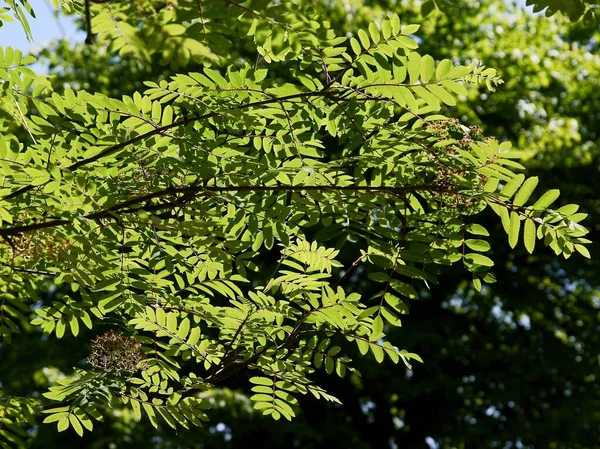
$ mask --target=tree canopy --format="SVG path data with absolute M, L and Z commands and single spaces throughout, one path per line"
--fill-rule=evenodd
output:
M 0 150 L 3 181 L 0 205 L 1 350 L 12 358 L 43 331 L 57 346 L 73 350 L 81 357 L 74 370 L 44 371 L 40 384 L 52 384 L 41 396 L 17 383 L 2 384 L 0 446 L 25 446 L 40 420 L 85 436 L 116 411 L 158 427 L 189 428 L 210 420 L 223 385 L 245 385 L 253 408 L 266 416 L 291 420 L 301 412 L 304 394 L 340 405 L 335 386 L 323 373 L 357 382 L 386 359 L 409 367 L 446 349 L 442 339 L 415 352 L 399 347 L 420 335 L 398 327 L 416 313 L 429 318 L 445 313 L 418 298 L 448 295 L 448 285 L 481 298 L 481 307 L 494 308 L 492 265 L 503 258 L 502 246 L 521 247 L 535 258 L 544 244 L 564 260 L 576 253 L 589 257 L 583 213 L 575 203 L 559 203 L 558 180 L 544 173 L 523 173 L 525 160 L 533 166 L 562 164 L 565 145 L 596 137 L 593 127 L 572 133 L 572 124 L 590 112 L 573 104 L 552 104 L 553 81 L 539 69 L 528 67 L 543 93 L 542 106 L 556 107 L 563 117 L 552 114 L 561 142 L 542 135 L 551 126 L 525 106 L 523 120 L 508 124 L 489 118 L 515 99 L 490 93 L 503 83 L 493 66 L 504 57 L 482 47 L 462 50 L 441 42 L 448 27 L 486 29 L 473 21 L 452 22 L 451 16 L 438 16 L 421 27 L 379 7 L 351 20 L 335 5 L 256 1 L 238 3 L 221 0 L 196 3 L 59 2 L 64 11 L 81 15 L 89 43 L 75 50 L 64 46 L 42 52 L 58 73 L 51 80 L 27 68 L 35 59 L 5 46 L 0 53 L 0 75 L 3 79 Z M 533 289 L 556 284 L 522 267 L 517 272 Z M 528 31 L 517 21 L 503 45 L 519 49 L 517 36 Z M 447 305 L 465 316 L 478 314 L 457 299 Z M 511 84 L 523 70 L 518 62 L 503 68 Z M 7 3 L 25 26 L 27 4 Z M 499 241 L 490 216 L 494 212 L 505 237 Z M 447 277 L 467 275 L 470 283 L 453 284 Z M 538 21 L 541 30 L 551 33 L 555 22 Z M 509 138 L 520 147 L 532 143 L 528 153 L 513 150 Z M 584 147 L 566 156 L 588 158 Z M 486 15 L 481 6 L 462 14 Z M 417 4 L 404 15 L 412 18 L 420 11 Z M 586 56 L 574 55 L 583 64 L 594 64 Z M 567 94 L 584 99 L 584 90 Z M 556 335 L 570 343 L 568 331 Z M 560 87 L 577 82 L 566 77 Z M 526 316 L 535 317 L 535 304 Z

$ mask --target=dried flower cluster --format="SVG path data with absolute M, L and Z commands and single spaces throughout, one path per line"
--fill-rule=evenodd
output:
M 25 262 L 36 262 L 42 258 L 53 260 L 59 259 L 70 249 L 71 244 L 59 236 L 53 235 L 41 231 L 28 234 L 15 235 L 11 239 L 0 242 L 3 246 L 7 247 L 11 258 L 21 258 Z
M 94 338 L 90 344 L 90 353 L 88 360 L 91 366 L 109 372 L 125 372 L 132 373 L 144 368 L 144 354 L 141 343 L 131 337 L 119 334 L 111 330 Z

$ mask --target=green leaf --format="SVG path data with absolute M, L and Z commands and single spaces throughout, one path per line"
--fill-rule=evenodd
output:
M 146 403 L 143 403 L 142 406 L 145 411 L 152 426 L 156 429 L 158 428 L 158 423 L 156 419 L 156 415 L 152 406 Z
M 421 78 L 423 82 L 427 82 L 431 80 L 435 72 L 435 63 L 433 57 L 426 55 L 421 58 Z
M 368 34 L 362 29 L 359 29 L 358 34 L 359 39 L 364 49 L 367 50 L 370 48 L 370 42 Z
M 355 341 L 357 344 L 359 351 L 362 354 L 360 355 L 365 355 L 368 353 L 370 345 L 369 344 L 369 343 L 361 339 L 356 339 Z
M 481 254 L 475 253 L 465 254 L 465 260 L 470 263 L 477 265 L 486 267 L 490 267 L 494 265 L 493 261 L 489 258 L 488 257 Z
M 140 420 L 142 415 L 141 412 L 141 408 L 140 403 L 136 400 L 131 400 L 130 403 L 133 412 L 134 418 L 138 421 Z
M 427 84 L 426 87 L 429 91 L 447 105 L 452 106 L 456 106 L 456 100 L 453 95 L 449 93 L 446 89 L 436 84 Z
M 401 36 L 397 38 L 398 45 L 399 44 L 403 47 L 409 50 L 413 50 L 417 48 L 418 48 L 418 44 L 415 41 L 415 40 L 406 36 Z
M 481 279 L 477 277 L 473 277 L 473 284 L 475 289 L 479 292 L 481 292 L 482 288 L 482 284 Z
M 388 16 L 382 21 L 381 31 L 382 29 L 383 38 L 387 40 L 391 37 L 392 33 L 391 26 L 391 22 Z
M 250 382 L 257 385 L 262 385 L 269 386 L 273 385 L 273 380 L 265 377 L 253 377 L 249 379 Z
M 516 206 L 521 206 L 525 204 L 528 200 L 533 192 L 539 181 L 538 177 L 530 177 L 523 183 L 519 191 L 512 202 Z
M 453 66 L 453 65 L 452 61 L 448 59 L 443 59 L 437 66 L 435 75 L 436 79 L 441 80 L 446 78 L 450 70 Z
M 510 227 L 510 220 L 509 213 L 506 207 L 503 205 L 492 203 L 490 203 L 490 207 L 500 216 L 502 225 L 506 233 L 507 232 L 508 234 Z
M 387 322 L 394 326 L 400 327 L 401 325 L 401 320 L 389 309 L 385 307 L 381 307 L 381 312 L 382 316 L 386 319 Z
M 83 429 L 80 422 L 74 414 L 70 414 L 72 415 L 69 415 L 69 420 L 71 424 L 71 425 L 75 431 L 79 436 L 83 436 Z
M 563 206 L 558 209 L 557 210 L 558 213 L 568 217 L 576 213 L 579 208 L 579 206 L 575 204 L 570 204 Z
M 579 244 L 575 244 L 574 246 L 575 250 L 585 257 L 589 259 L 591 258 L 591 256 L 588 249 L 583 245 Z
M 214 70 L 209 68 L 205 68 L 204 71 L 207 76 L 216 83 L 217 86 L 221 88 L 227 88 L 229 84 L 225 78 L 218 72 Z
M 190 329 L 190 322 L 188 318 L 186 316 L 181 322 L 177 331 L 177 336 L 182 339 L 186 339 Z
M 402 34 L 405 35 L 410 35 L 415 33 L 419 30 L 420 26 L 421 25 L 415 24 L 410 24 L 402 27 Z
M 522 174 L 518 174 L 511 179 L 504 187 L 500 192 L 500 195 L 502 198 L 507 200 L 511 198 L 513 194 L 517 191 L 524 181 L 526 177 Z
M 520 229 L 520 217 L 516 212 L 512 211 L 510 214 L 510 222 L 508 236 L 509 234 L 509 244 L 511 248 L 514 248 L 518 242 Z
M 175 314 L 173 313 L 169 313 L 165 316 L 167 317 L 166 323 L 166 327 L 171 333 L 176 334 L 177 332 L 177 318 Z
M 369 27 L 368 25 L 369 34 L 373 43 L 378 43 L 380 40 L 380 35 L 379 30 L 375 22 L 370 22 Z
M 368 274 L 369 279 L 370 279 L 376 282 L 385 282 L 389 281 L 390 277 L 385 273 L 381 272 L 374 272 Z
M 428 16 L 437 9 L 434 1 L 432 0 L 425 0 L 421 5 L 421 14 L 423 18 L 427 17 Z
M 65 332 L 65 328 L 66 328 L 65 324 L 62 318 L 56 322 L 56 328 L 55 333 L 57 337 L 59 339 L 63 337 Z
M 72 317 L 69 322 L 70 328 L 71 328 L 71 332 L 73 336 L 77 336 L 79 333 L 79 324 L 77 318 L 78 317 Z
M 533 205 L 533 209 L 538 210 L 544 210 L 550 206 L 560 195 L 560 191 L 556 189 L 552 189 L 544 193 Z
M 335 368 L 333 359 L 330 357 L 325 357 L 325 367 L 327 374 L 331 374 L 334 370 L 334 368 Z
M 479 239 L 467 239 L 466 241 L 465 239 L 465 244 L 471 249 L 476 251 L 485 252 L 489 250 L 490 249 L 490 245 L 487 241 Z
M 535 222 L 529 218 L 525 220 L 523 234 L 523 238 L 525 247 L 527 251 L 531 254 L 534 250 L 536 238 L 536 229 Z
M 408 56 L 408 60 L 407 69 L 409 76 L 410 84 L 415 85 L 419 81 L 420 73 L 420 65 L 421 57 L 418 53 L 412 52 Z
M 383 321 L 380 315 L 377 315 L 373 321 L 371 337 L 371 340 L 377 340 L 383 336 L 383 325 L 384 327 Z
M 468 224 L 465 228 L 466 231 L 471 234 L 476 235 L 487 236 L 491 235 L 489 233 L 482 225 L 478 224 Z
M 62 432 L 69 428 L 69 418 L 67 415 L 59 420 L 57 424 L 57 428 L 58 432 Z
M 350 40 L 350 44 L 352 49 L 355 54 L 356 55 L 360 55 L 362 52 L 362 50 L 359 43 L 356 38 L 352 37 Z
M 399 293 L 411 299 L 419 299 L 419 296 L 416 290 L 410 285 L 400 281 L 394 279 L 390 281 L 390 287 Z
M 376 344 L 371 344 L 370 347 L 375 359 L 378 363 L 382 363 L 384 359 L 384 352 L 382 348 L 378 345 Z
M 409 310 L 406 304 L 398 297 L 389 293 L 386 293 L 385 297 L 386 301 L 390 306 L 394 308 L 395 311 L 401 314 L 406 314 L 410 311 Z
M 64 412 L 62 413 L 55 413 L 48 416 L 43 420 L 43 423 L 50 423 L 59 421 L 64 418 L 67 417 L 68 419 L 68 412 Z M 68 411 L 68 406 L 67 409 Z

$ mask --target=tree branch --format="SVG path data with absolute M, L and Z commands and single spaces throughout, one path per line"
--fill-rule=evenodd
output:
M 355 193 L 359 192 L 372 193 L 380 193 L 397 195 L 420 191 L 435 191 L 447 193 L 459 193 L 433 185 L 423 185 L 398 187 L 388 186 L 334 186 L 330 185 L 316 186 L 290 185 L 259 186 L 247 185 L 240 185 L 238 186 L 190 186 L 179 188 L 171 187 L 124 201 L 108 208 L 82 217 L 88 220 L 95 220 L 107 218 L 118 219 L 117 213 L 133 213 L 141 211 L 148 212 L 173 208 L 181 202 L 182 198 L 171 202 L 146 205 L 135 208 L 130 207 L 158 198 L 171 195 L 183 194 L 183 198 L 200 193 L 242 192 L 246 191 L 257 192 L 317 192 L 338 191 Z M 72 220 L 61 219 L 1 229 L 0 236 L 16 235 L 37 230 L 57 227 L 70 224 Z
M 252 314 L 251 311 L 241 322 L 228 346 L 225 351 L 222 357 L 221 356 L 221 361 L 213 373 L 206 378 L 207 383 L 214 378 L 225 369 L 225 360 L 229 355 L 233 347 L 245 324 Z
M 89 2 L 90 4 L 90 0 L 85 0 L 85 15 L 86 35 L 85 42 L 88 46 L 89 45 L 93 44 L 93 37 L 91 21 L 90 7 Z
M 77 170 L 98 160 L 113 154 L 125 148 L 130 145 L 141 141 L 152 136 L 163 133 L 171 129 L 186 125 L 194 122 L 216 117 L 221 113 L 218 111 L 213 111 L 208 113 L 187 117 L 167 125 L 155 128 L 155 129 L 129 139 L 125 141 L 107 148 L 99 153 L 95 155 L 72 164 L 65 169 L 72 172 Z M 329 96 L 328 92 L 315 91 L 296 94 L 280 97 L 267 99 L 254 102 L 241 104 L 224 109 L 224 111 L 242 110 L 266 105 L 279 102 L 312 97 L 318 97 Z M 36 187 L 43 187 L 46 183 L 36 186 L 29 185 L 21 188 L 1 198 L 5 200 L 14 198 L 32 190 Z

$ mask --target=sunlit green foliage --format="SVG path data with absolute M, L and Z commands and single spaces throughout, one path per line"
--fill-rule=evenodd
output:
M 582 20 L 587 25 L 597 25 L 600 18 L 598 11 L 598 5 L 596 1 L 576 0 L 526 0 L 525 5 L 533 7 L 533 12 L 542 12 L 547 16 L 551 16 L 559 12 L 565 15 L 572 21 Z M 423 0 L 421 8 L 423 16 L 427 16 L 437 9 L 444 11 L 463 6 L 466 2 L 463 0 Z
M 420 53 L 414 35 L 420 28 L 391 15 L 352 36 L 339 35 L 311 11 L 289 4 L 217 1 L 199 9 L 196 2 L 154 11 L 133 8 L 132 4 L 93 3 L 91 26 L 98 42 L 109 42 L 109 51 L 149 64 L 155 56 L 179 71 L 168 79 L 147 80 L 145 90 L 120 98 L 67 88 L 60 94 L 25 66 L 33 61 L 7 46 L 0 52 L 0 77 L 3 81 L 0 150 L 3 183 L 0 192 L 0 289 L 0 334 L 5 341 L 31 324 L 58 339 L 110 322 L 121 334 L 100 334 L 91 345 L 89 366 L 56 383 L 37 405 L 61 431 L 71 428 L 80 435 L 103 419 L 101 409 L 123 406 L 157 426 L 161 421 L 172 427 L 199 425 L 211 415 L 201 394 L 242 370 L 250 370 L 253 407 L 276 419 L 295 417 L 300 394 L 337 402 L 337 398 L 312 381 L 316 369 L 342 377 L 356 368 L 332 338 L 345 339 L 377 362 L 421 361 L 420 356 L 398 348 L 385 337 L 418 294 L 415 285 L 430 287 L 446 265 L 461 264 L 471 275 L 476 289 L 493 280 L 487 230 L 475 218 L 488 207 L 498 214 L 512 248 L 521 241 L 530 253 L 539 241 L 566 258 L 576 251 L 588 257 L 586 233 L 577 204 L 552 209 L 559 191 L 536 192 L 538 177 L 526 177 L 511 146 L 442 113 L 442 108 L 453 107 L 476 86 L 492 91 L 502 82 L 495 70 L 476 63 L 462 65 Z M 34 404 L 15 398 L 2 398 L 7 423 L 18 429 L 32 420 Z M 382 287 L 371 296 L 352 291 L 345 282 L 349 273 L 362 263 L 371 266 L 369 277 Z M 243 60 L 219 70 L 219 63 L 232 60 L 231 41 L 244 38 L 256 47 L 256 61 Z M 49 280 L 60 292 L 52 305 L 37 308 L 34 300 Z M 359 242 L 354 263 L 345 267 L 337 258 L 340 247 Z M 23 444 L 23 434 L 7 425 L 0 429 L 1 444 Z M 255 262 L 262 253 L 278 262 L 268 277 Z M 193 58 L 207 64 L 196 72 L 184 70 Z M 277 70 L 286 70 L 290 77 L 282 83 Z M 18 407 L 28 410 L 14 419 Z

